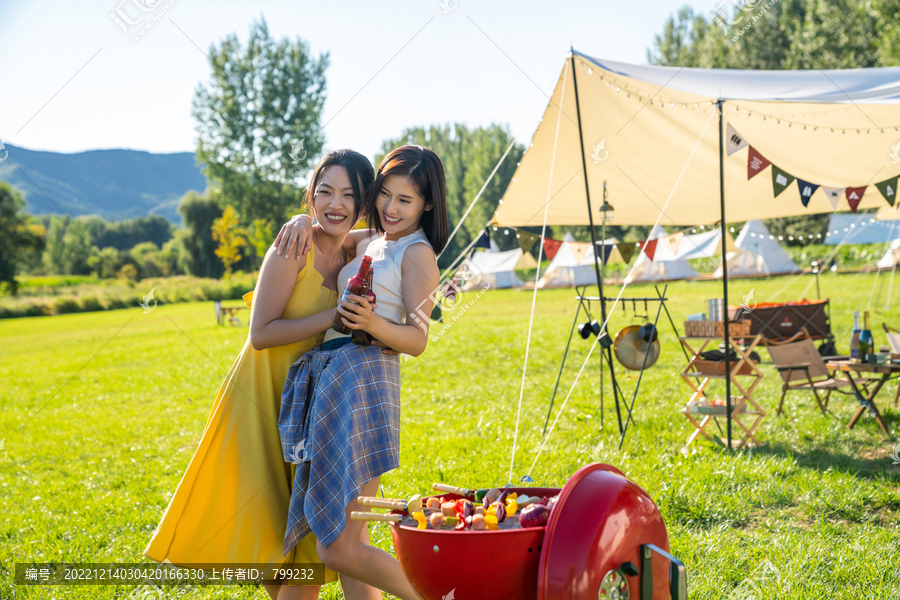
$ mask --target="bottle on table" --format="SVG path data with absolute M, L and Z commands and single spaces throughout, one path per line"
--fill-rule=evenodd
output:
M 341 301 L 350 301 L 348 296 L 352 295 L 365 296 L 367 291 L 366 278 L 373 258 L 365 254 L 361 260 L 357 274 L 348 281 L 341 297 Z M 333 322 L 332 329 L 342 334 L 350 334 L 353 330 L 345 326 L 342 320 L 343 316 L 340 312 L 336 312 Z
M 860 363 L 859 348 L 859 340 L 861 331 L 860 327 L 859 310 L 853 312 L 854 322 L 853 329 L 850 340 L 850 363 Z
M 359 345 L 371 345 L 372 337 L 369 333 L 362 330 L 352 330 L 351 337 L 352 343 Z M 367 291 L 365 295 L 366 299 L 370 304 L 375 304 L 376 296 L 373 289 L 374 268 L 370 267 L 367 274 L 366 283 Z
M 861 363 L 875 364 L 876 360 L 874 344 L 874 340 L 870 328 L 869 313 L 865 310 L 864 317 L 864 326 L 859 335 L 859 359 Z

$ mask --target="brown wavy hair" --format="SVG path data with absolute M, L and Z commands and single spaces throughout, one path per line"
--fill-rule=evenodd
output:
M 446 245 L 449 237 L 449 218 L 447 209 L 445 176 L 441 160 L 433 150 L 416 145 L 409 145 L 396 148 L 387 154 L 381 161 L 373 184 L 369 190 L 366 200 L 366 213 L 368 226 L 381 234 L 385 232 L 376 207 L 376 202 L 385 178 L 391 175 L 401 175 L 406 177 L 413 185 L 426 204 L 431 204 L 431 209 L 423 213 L 420 223 L 435 253 L 439 255 Z

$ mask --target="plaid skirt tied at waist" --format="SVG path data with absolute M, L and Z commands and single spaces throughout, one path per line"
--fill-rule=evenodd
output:
M 341 534 L 346 524 L 345 506 L 358 496 L 363 484 L 399 466 L 400 408 L 400 368 L 398 355 L 385 355 L 380 347 L 346 344 L 335 349 L 324 350 L 317 346 L 298 359 L 290 368 L 283 392 L 278 425 L 285 461 L 296 465 L 283 548 L 285 555 L 311 530 L 326 548 Z

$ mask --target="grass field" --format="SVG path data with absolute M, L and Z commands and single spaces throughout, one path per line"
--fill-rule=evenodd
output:
M 635 408 L 635 419 L 621 452 L 608 388 L 604 427 L 600 426 L 598 362 L 595 355 L 568 401 L 532 473 L 538 485 L 561 486 L 580 467 L 595 460 L 617 466 L 655 499 L 666 521 L 672 549 L 689 569 L 690 599 L 725 598 L 768 560 L 781 576 L 764 584 L 760 598 L 843 598 L 900 599 L 900 466 L 891 463 L 900 414 L 893 406 L 894 382 L 878 397 L 893 439 L 884 440 L 874 421 L 866 416 L 852 432 L 844 429 L 857 403 L 843 395 L 832 399 L 833 416 L 820 415 L 810 394 L 789 395 L 786 416 L 774 417 L 781 382 L 762 350 L 764 378 L 756 396 L 769 414 L 759 432 L 763 448 L 731 453 L 702 440 L 681 451 L 692 427 L 679 412 L 689 392 L 677 374 L 685 362 L 669 326 L 663 326 L 661 360 L 645 374 Z M 211 302 L 161 305 L 147 315 L 140 308 L 0 321 L 1 424 L 6 454 L 0 453 L 0 522 L 0 598 L 125 598 L 134 588 L 86 586 L 43 588 L 12 585 L 15 562 L 142 562 L 141 554 L 198 442 L 219 385 L 246 338 L 246 328 L 216 327 Z M 402 467 L 382 477 L 385 495 L 394 498 L 428 491 L 435 480 L 471 487 L 503 485 L 508 480 L 532 292 L 488 291 L 418 358 L 403 360 Z M 575 309 L 573 290 L 539 291 L 513 473 L 515 479 L 529 472 L 540 442 L 550 396 Z M 884 294 L 873 300 L 874 275 L 827 275 L 821 278 L 822 296 L 832 298 L 832 317 L 839 350 L 846 352 L 853 309 L 883 310 Z M 669 286 L 669 309 L 680 329 L 685 315 L 705 310 L 705 299 L 722 295 L 716 282 L 680 282 Z M 732 304 L 752 289 L 758 302 L 795 300 L 812 281 L 802 279 L 741 280 L 730 285 Z M 171 590 L 186 598 L 267 598 L 262 588 L 243 586 Z M 575 336 L 554 415 L 590 347 Z M 880 321 L 900 325 L 899 297 L 888 313 L 872 313 L 877 344 L 884 344 Z M 616 308 L 610 328 L 613 333 L 631 322 L 631 306 L 626 314 Z M 390 550 L 389 531 L 383 526 L 372 526 L 373 542 Z M 627 393 L 634 389 L 636 380 L 620 368 L 617 372 Z M 632 286 L 628 295 L 653 295 L 651 286 Z M 340 590 L 332 584 L 322 597 L 340 598 Z

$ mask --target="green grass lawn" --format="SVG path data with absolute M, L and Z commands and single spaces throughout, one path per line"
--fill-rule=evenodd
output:
M 884 417 L 895 438 L 884 440 L 874 421 L 866 416 L 852 432 L 844 429 L 857 403 L 842 395 L 832 399 L 833 416 L 821 416 L 811 395 L 796 393 L 788 396 L 786 416 L 775 417 L 781 382 L 762 350 L 764 375 L 756 395 L 769 414 L 758 432 L 763 448 L 731 453 L 702 440 L 681 451 L 692 428 L 679 411 L 690 391 L 677 375 L 685 361 L 669 326 L 661 327 L 662 357 L 644 376 L 635 407 L 635 421 L 620 453 L 607 376 L 604 428 L 600 426 L 598 356 L 591 359 L 531 473 L 538 485 L 561 486 L 580 467 L 595 460 L 615 465 L 653 496 L 665 518 L 673 552 L 688 566 L 690 599 L 724 598 L 767 560 L 780 572 L 781 583 L 767 583 L 760 598 L 900 598 L 900 467 L 891 461 L 900 415 L 892 403 L 897 384 L 891 382 L 879 395 Z M 0 547 L 0 598 L 12 598 L 15 562 L 142 562 L 141 554 L 198 442 L 218 388 L 246 338 L 246 328 L 216 327 L 211 302 L 161 305 L 148 315 L 139 308 L 0 321 L 0 412 L 7 459 L 0 464 L 2 540 Z M 402 467 L 382 477 L 385 495 L 399 498 L 428 491 L 435 480 L 472 487 L 499 486 L 508 481 L 532 291 L 488 291 L 419 357 L 403 360 Z M 574 289 L 539 291 L 513 471 L 514 480 L 529 472 L 538 448 L 553 386 L 575 309 Z M 883 344 L 881 320 L 900 326 L 899 296 L 884 314 L 885 294 L 873 294 L 875 275 L 826 275 L 821 278 L 822 295 L 832 299 L 832 325 L 841 351 L 846 352 L 853 308 L 872 309 L 876 343 Z M 722 295 L 717 282 L 681 282 L 670 285 L 668 306 L 680 330 L 685 315 L 704 311 L 706 299 Z M 757 302 L 797 299 L 812 278 L 733 281 L 730 290 L 733 305 L 752 289 Z M 72 586 L 48 588 L 18 586 L 16 598 L 124 598 L 134 590 L 129 587 Z M 261 587 L 196 587 L 182 592 L 185 598 L 267 598 Z M 575 336 L 553 417 L 591 345 Z M 609 329 L 614 333 L 632 321 L 630 304 L 626 315 L 617 307 Z M 373 543 L 391 550 L 389 530 L 372 525 Z M 620 367 L 617 373 L 626 392 L 632 392 L 637 379 Z M 631 286 L 628 295 L 653 295 L 653 286 Z M 322 596 L 339 599 L 339 587 L 331 585 Z M 814 283 L 805 296 L 815 297 Z

